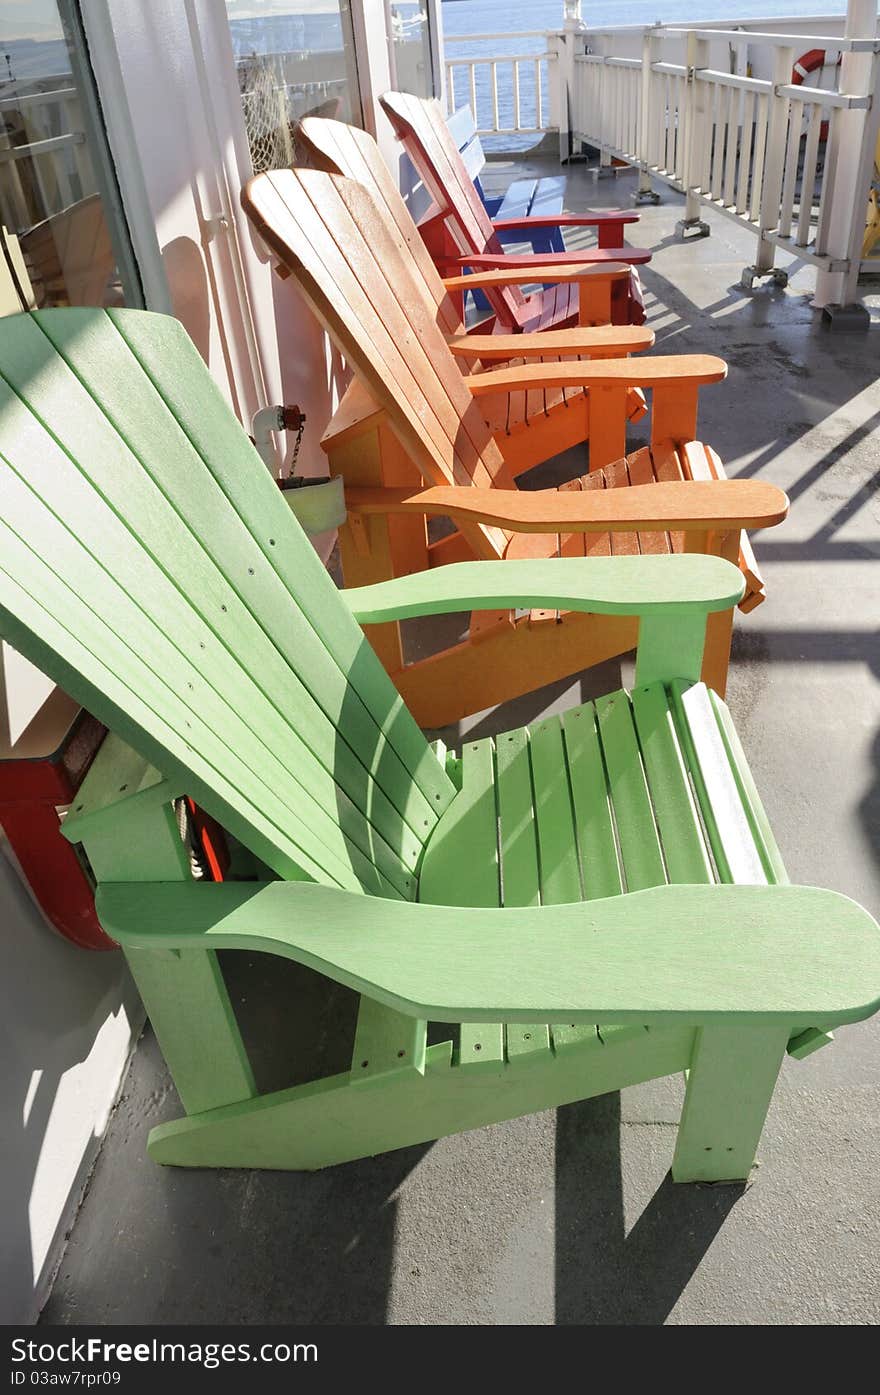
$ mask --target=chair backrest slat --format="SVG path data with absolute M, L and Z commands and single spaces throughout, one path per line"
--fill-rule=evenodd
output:
M 395 221 L 359 183 L 313 170 L 269 171 L 255 177 L 243 192 L 243 205 L 266 242 L 292 272 L 321 322 L 383 408 L 414 463 L 429 483 L 490 486 L 507 479 L 507 470 L 489 427 L 457 367 L 412 258 L 398 236 Z M 475 544 L 484 555 L 501 555 L 507 538 L 500 530 L 481 526 L 472 529 Z
M 448 227 L 462 255 L 503 252 L 503 248 L 449 129 L 439 104 L 435 99 L 423 99 L 407 93 L 389 92 L 380 98 L 381 104 L 430 194 L 440 209 L 447 213 Z M 486 292 L 491 304 L 505 326 L 514 327 L 520 322 L 526 299 L 517 287 L 491 288 Z
M 486 164 L 486 158 L 476 128 L 473 111 L 470 106 L 465 104 L 459 108 L 446 119 L 446 125 L 452 140 L 458 150 L 470 178 L 475 185 Z
M 394 221 L 430 296 L 436 304 L 441 326 L 447 335 L 463 333 L 461 319 L 451 298 L 444 290 L 441 279 L 376 142 L 367 132 L 339 121 L 307 116 L 297 126 L 297 145 L 307 155 L 310 167 L 355 180 L 368 189 L 377 203 Z
M 0 488 L 3 534 L 0 628 L 75 696 L 201 803 L 283 876 L 306 876 L 390 896 L 410 896 L 423 840 L 450 796 L 452 787 L 181 327 L 167 317 L 122 311 L 65 310 L 15 317 L 0 325 Z

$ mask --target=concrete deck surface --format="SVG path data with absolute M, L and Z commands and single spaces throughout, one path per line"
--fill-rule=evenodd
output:
M 841 1030 L 833 1047 L 785 1068 L 766 1129 L 754 1182 L 747 1188 L 672 1187 L 668 1174 L 682 1089 L 675 1079 L 314 1175 L 162 1171 L 144 1155 L 147 1129 L 181 1111 L 150 1034 L 137 1053 L 43 1320 L 54 1323 L 161 1323 L 526 1324 L 875 1323 L 880 1308 L 880 1021 Z M 847 892 L 880 913 L 880 649 L 876 629 L 880 597 L 880 394 L 877 383 L 880 326 L 865 335 L 827 332 L 809 306 L 813 272 L 794 266 L 788 290 L 739 290 L 740 271 L 754 257 L 754 239 L 724 218 L 710 214 L 711 238 L 685 247 L 673 238 L 682 200 L 664 189 L 662 206 L 645 208 L 631 240 L 655 249 L 643 276 L 659 350 L 717 352 L 731 365 L 728 382 L 704 391 L 699 431 L 719 450 L 732 475 L 767 477 L 790 492 L 791 519 L 756 543 L 769 588 L 766 605 L 737 621 L 729 699 L 792 878 Z M 621 684 L 621 666 L 613 665 L 469 721 L 466 729 L 500 730 Z M 275 975 L 275 999 L 244 992 L 285 1055 L 297 1034 L 326 1039 L 336 1019 L 323 1013 L 306 1029 L 294 1022 Z M 572 167 L 569 208 L 625 203 L 635 183 L 631 175 L 596 184 L 581 167 Z M 492 163 L 489 182 L 502 186 L 523 167 Z M 868 296 L 875 322 L 880 316 L 878 296 Z

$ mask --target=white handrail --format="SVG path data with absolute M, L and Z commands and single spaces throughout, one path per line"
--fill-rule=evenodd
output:
M 693 34 L 697 39 L 710 41 L 720 39 L 732 43 L 755 43 L 770 47 L 788 47 L 801 45 L 810 48 L 821 48 L 839 52 L 879 52 L 880 48 L 876 39 L 855 39 L 842 36 L 819 36 L 807 34 L 794 34 L 769 33 L 744 29 L 727 30 L 715 29 L 690 29 L 663 25 L 654 27 L 658 34 L 672 36 Z
M 494 33 L 489 34 L 481 33 L 470 33 L 463 35 L 444 33 L 444 46 L 450 43 L 485 42 L 498 42 L 499 39 L 507 40 L 531 37 L 546 38 L 558 32 L 554 30 L 528 30 L 526 31 L 512 31 L 504 34 Z
M 875 17 L 866 14 L 847 36 L 772 33 L 759 30 L 654 25 L 578 30 L 564 35 L 570 59 L 556 71 L 567 74 L 568 87 L 556 100 L 570 111 L 574 151 L 583 142 L 600 150 L 600 169 L 617 157 L 639 169 L 639 195 L 656 199 L 651 180 L 663 181 L 688 195 L 683 232 L 709 232 L 699 213 L 705 205 L 740 222 L 757 236 L 756 261 L 747 276 L 785 276 L 773 263 L 778 245 L 818 267 L 821 298 L 834 282 L 847 302 L 853 299 L 860 263 L 852 248 L 860 245 L 874 149 L 880 127 L 880 43 L 873 33 Z M 844 55 L 840 92 L 791 82 L 797 55 L 812 48 Z M 734 72 L 710 64 L 710 52 L 719 61 L 718 43 L 728 46 Z M 749 45 L 749 73 L 757 69 L 763 76 L 747 75 L 743 45 Z M 676 55 L 685 47 L 685 64 L 660 60 Z M 861 76 L 846 80 L 848 61 Z

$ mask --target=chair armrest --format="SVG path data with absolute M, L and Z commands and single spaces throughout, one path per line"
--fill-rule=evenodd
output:
M 458 356 L 482 360 L 515 358 L 519 357 L 586 354 L 591 355 L 627 354 L 647 350 L 653 346 L 655 335 L 647 326 L 621 325 L 604 325 L 518 334 L 470 334 L 457 336 L 449 341 L 450 350 Z
M 362 625 L 425 615 L 508 608 L 545 608 L 578 610 L 596 614 L 642 616 L 673 610 L 703 615 L 733 607 L 743 594 L 744 580 L 738 568 L 722 559 L 704 554 L 530 559 L 456 563 L 341 592 L 352 613 Z
M 544 387 L 597 387 L 606 386 L 654 388 L 680 384 L 685 381 L 692 385 L 703 385 L 721 381 L 727 376 L 727 366 L 723 360 L 711 355 L 692 354 L 656 356 L 642 359 L 624 358 L 593 362 L 580 362 L 569 360 L 517 366 L 471 375 L 465 380 L 474 396 Z
M 445 516 L 457 522 L 482 523 L 515 532 L 550 533 L 628 531 L 728 531 L 775 526 L 787 516 L 788 497 L 776 487 L 760 480 L 724 480 L 712 481 L 673 481 L 607 489 L 571 490 L 546 489 L 534 491 L 452 486 L 433 486 L 414 491 L 403 488 L 346 488 L 346 507 L 353 513 L 416 513 Z
M 443 277 L 443 284 L 446 291 L 499 287 L 527 284 L 534 282 L 558 284 L 587 281 L 593 279 L 616 281 L 630 278 L 629 267 L 618 263 L 587 264 L 582 261 L 563 265 L 549 264 L 543 257 L 531 258 L 525 267 L 520 266 L 520 258 L 491 258 L 496 265 L 489 271 Z
M 518 218 L 492 219 L 493 227 L 498 232 L 517 230 L 529 231 L 540 228 L 545 228 L 616 225 L 638 222 L 640 217 L 637 213 L 619 210 L 604 211 L 586 214 L 528 215 Z
M 617 262 L 631 265 L 648 263 L 653 255 L 650 249 L 634 247 L 627 244 L 616 247 L 595 246 L 563 252 L 510 252 L 471 254 L 461 256 L 456 259 L 456 265 L 472 266 L 482 269 L 502 268 L 508 263 L 517 269 L 564 266 L 581 262 L 600 265 Z M 545 281 L 548 277 L 535 275 L 531 279 Z
M 300 962 L 409 1016 L 445 1022 L 601 1022 L 705 1026 L 735 1022 L 825 1028 L 869 1017 L 880 1004 L 880 933 L 874 919 L 848 898 L 814 888 L 790 886 L 666 886 L 586 903 L 515 909 L 470 909 L 385 900 L 308 882 L 205 884 L 108 883 L 98 887 L 97 910 L 103 927 L 129 948 L 264 951 Z

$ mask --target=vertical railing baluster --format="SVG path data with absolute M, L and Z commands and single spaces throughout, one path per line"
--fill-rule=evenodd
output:
M 742 124 L 739 145 L 739 167 L 736 198 L 736 213 L 741 216 L 747 212 L 754 121 L 755 95 L 751 90 L 743 93 Z
M 790 237 L 793 215 L 793 210 L 800 151 L 800 145 L 804 108 L 804 103 L 800 101 L 790 101 L 788 133 L 779 211 L 778 231 L 781 237 Z
M 828 229 L 832 199 L 833 181 L 829 168 L 829 152 L 833 149 L 832 136 L 836 135 L 835 127 L 840 117 L 840 109 L 834 107 L 830 113 L 828 134 L 823 169 L 814 249 L 817 254 L 825 255 L 827 251 Z
M 705 137 L 702 166 L 699 182 L 699 186 L 703 194 L 711 197 L 712 187 L 712 166 L 714 157 L 715 141 L 715 115 L 717 88 L 714 83 L 706 82 L 701 82 L 697 84 L 705 90 Z
M 741 90 L 731 88 L 727 116 L 726 148 L 723 199 L 725 206 L 732 207 L 735 203 L 736 162 L 739 139 L 741 112 Z
M 796 243 L 803 247 L 808 244 L 812 225 L 813 200 L 816 185 L 818 150 L 823 113 L 820 104 L 812 103 L 804 156 L 801 186 L 800 206 L 796 234 Z
M 767 135 L 769 119 L 769 97 L 762 92 L 758 97 L 757 102 L 755 149 L 753 163 L 753 175 L 750 193 L 749 210 L 750 220 L 757 223 L 759 219 L 763 186 Z
M 789 83 L 794 57 L 793 48 L 785 46 L 775 49 L 773 84 L 770 102 L 758 228 L 758 241 L 755 264 L 744 272 L 745 283 L 749 285 L 749 278 L 771 274 L 774 268 L 775 245 L 765 234 L 776 229 L 779 225 L 781 196 L 790 100 L 778 90 Z

